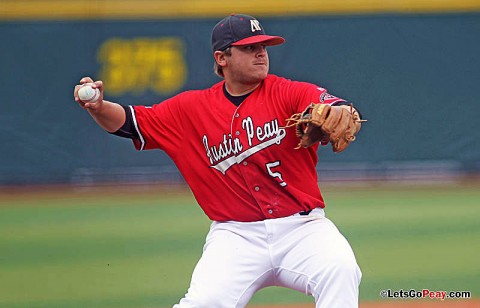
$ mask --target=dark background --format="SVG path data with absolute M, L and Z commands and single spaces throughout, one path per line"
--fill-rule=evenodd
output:
M 292 79 L 312 82 L 328 89 L 330 93 L 344 98 L 356 105 L 368 121 L 351 147 L 344 153 L 334 154 L 327 148 L 321 148 L 319 168 L 321 178 L 374 178 L 437 177 L 475 174 L 480 171 L 480 93 L 480 13 L 451 14 L 400 14 L 345 16 L 278 17 L 260 18 L 268 33 L 284 36 L 287 41 L 285 45 L 270 48 L 271 72 Z M 210 31 L 218 19 L 200 18 L 194 19 L 150 21 L 0 21 L 0 70 L 1 109 L 0 114 L 0 184 L 7 185 L 50 183 L 67 183 L 82 184 L 103 181 L 182 181 L 171 160 L 161 151 L 136 152 L 130 141 L 104 133 L 72 99 L 73 87 L 83 75 L 99 79 L 103 64 L 99 57 L 99 51 L 103 44 L 112 39 L 131 41 L 141 38 L 153 40 L 172 37 L 183 43 L 183 54 L 186 65 L 185 82 L 172 92 L 164 93 L 150 89 L 123 92 L 120 96 L 109 92 L 106 80 L 106 99 L 126 104 L 153 104 L 184 90 L 205 88 L 221 80 L 212 73 L 213 60 L 210 47 Z

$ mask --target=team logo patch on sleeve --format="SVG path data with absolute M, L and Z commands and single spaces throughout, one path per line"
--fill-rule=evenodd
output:
M 322 92 L 319 99 L 320 103 L 323 103 L 331 105 L 332 104 L 340 101 L 344 101 L 344 100 L 328 93 L 327 91 L 326 93 L 326 89 L 318 87 L 317 89 L 321 91 L 323 91 Z

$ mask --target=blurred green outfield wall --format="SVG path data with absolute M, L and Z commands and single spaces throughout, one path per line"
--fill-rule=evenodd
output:
M 73 87 L 83 75 L 105 80 L 107 99 L 126 104 L 153 104 L 181 91 L 208 87 L 219 80 L 212 72 L 213 61 L 210 46 L 210 31 L 219 18 L 190 18 L 184 19 L 41 21 L 0 21 L 0 86 L 1 100 L 0 123 L 0 184 L 71 183 L 99 180 L 157 180 L 161 174 L 167 175 L 167 180 L 179 180 L 170 159 L 162 151 L 136 152 L 130 141 L 105 134 L 72 99 Z M 435 14 L 407 14 L 265 17 L 261 21 L 267 32 L 284 36 L 288 42 L 280 47 L 270 47 L 271 72 L 293 79 L 313 82 L 356 104 L 368 120 L 357 141 L 344 153 L 334 156 L 329 149 L 320 149 L 320 168 L 330 162 L 350 164 L 354 162 L 380 172 L 383 167 L 408 162 L 423 164 L 442 162 L 459 172 L 479 172 L 480 163 L 480 13 L 439 13 Z

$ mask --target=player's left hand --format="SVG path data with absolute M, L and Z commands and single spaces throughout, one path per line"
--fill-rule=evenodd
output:
M 367 121 L 360 119 L 359 113 L 354 109 L 352 105 L 346 106 L 332 106 L 325 104 L 315 104 L 311 103 L 302 113 L 294 114 L 291 118 L 287 119 L 287 127 L 296 126 L 296 133 L 300 140 L 297 148 L 303 147 L 306 148 L 318 142 L 324 144 L 331 143 L 333 152 L 337 153 L 343 151 L 355 140 L 355 136 L 361 128 L 361 123 Z

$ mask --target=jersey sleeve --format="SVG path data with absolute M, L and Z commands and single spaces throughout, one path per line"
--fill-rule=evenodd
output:
M 132 113 L 135 128 L 138 134 L 138 138 L 133 140 L 136 150 L 162 149 L 168 153 L 174 153 L 179 146 L 183 132 L 181 102 L 181 97 L 177 96 L 151 106 L 129 106 Z
M 301 109 L 296 109 L 298 113 L 302 111 L 311 103 L 315 103 L 326 104 L 333 106 L 349 105 L 350 103 L 343 99 L 333 95 L 329 93 L 326 89 L 309 83 L 299 82 L 299 89 L 300 93 L 304 93 L 302 99 L 302 94 L 299 102 L 301 106 L 297 106 Z M 355 108 L 361 119 L 364 116 L 356 105 Z M 308 101 L 310 101 L 310 103 L 304 103 Z
M 347 101 L 331 94 L 324 88 L 311 83 L 303 82 L 291 82 L 289 89 L 289 95 L 293 96 L 290 100 L 293 104 L 292 109 L 293 107 L 294 112 L 299 112 L 303 111 L 306 107 L 312 103 L 319 104 L 325 104 L 334 105 L 344 103 Z

